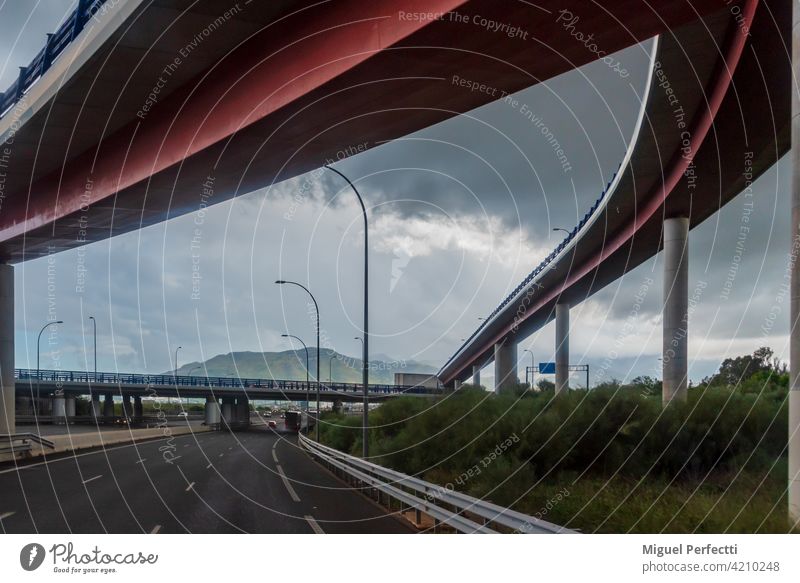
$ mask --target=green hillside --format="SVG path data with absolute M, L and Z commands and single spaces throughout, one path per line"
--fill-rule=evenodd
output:
M 198 362 L 187 363 L 179 368 L 178 375 L 255 378 L 270 378 L 284 380 L 306 380 L 305 351 L 301 349 L 278 352 L 236 352 L 214 356 L 204 363 Z M 320 377 L 323 382 L 329 379 L 329 365 L 333 381 L 356 383 L 360 382 L 362 377 L 362 359 L 343 355 L 329 349 L 320 349 Z M 385 355 L 379 355 L 386 360 L 372 360 L 370 364 L 370 383 L 381 384 L 390 384 L 394 382 L 395 372 L 412 373 L 436 373 L 436 368 L 413 361 L 388 360 Z M 309 367 L 312 380 L 316 369 L 316 349 L 309 346 Z

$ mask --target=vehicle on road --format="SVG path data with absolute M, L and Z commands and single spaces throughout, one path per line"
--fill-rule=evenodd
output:
M 301 427 L 301 423 L 302 417 L 301 412 L 297 411 L 290 411 L 285 414 L 285 426 L 287 431 L 294 432 L 299 432 Z
M 269 420 L 268 423 L 268 427 L 272 429 L 276 429 L 277 427 L 277 423 L 273 420 Z

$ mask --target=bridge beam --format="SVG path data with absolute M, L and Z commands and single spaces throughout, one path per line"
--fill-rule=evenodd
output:
M 555 394 L 558 395 L 569 389 L 569 330 L 570 326 L 569 317 L 570 305 L 567 303 L 557 303 L 555 308 L 556 316 L 555 333 L 556 337 L 555 362 L 556 373 L 555 386 Z
M 513 387 L 519 383 L 516 372 L 517 362 L 517 345 L 513 338 L 506 337 L 502 342 L 495 344 L 494 351 L 495 377 L 495 392 L 498 393 Z
M 14 434 L 16 429 L 15 422 L 15 390 L 14 367 L 14 271 L 12 265 L 0 264 L 0 434 Z
M 662 344 L 662 363 L 663 371 L 662 402 L 665 406 L 674 400 L 685 402 L 687 395 L 688 351 L 688 242 L 689 220 L 686 216 L 664 219 L 663 229 L 664 245 L 664 271 L 663 294 L 664 298 Z
M 791 116 L 791 146 L 793 170 L 792 181 L 792 223 L 793 227 L 790 257 L 791 280 L 790 305 L 790 372 L 788 446 L 788 503 L 790 519 L 797 524 L 800 520 L 800 267 L 797 260 L 800 252 L 800 95 L 795 81 L 800 78 L 800 5 L 793 1 L 792 52 L 792 66 L 793 72 Z
M 481 367 L 478 365 L 473 365 L 472 370 L 472 384 L 476 386 L 480 386 L 480 375 Z

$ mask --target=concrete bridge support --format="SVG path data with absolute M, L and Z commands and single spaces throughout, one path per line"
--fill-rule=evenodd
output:
M 494 351 L 495 377 L 495 392 L 498 393 L 513 387 L 519 383 L 516 372 L 517 362 L 517 346 L 515 341 L 511 338 L 506 337 L 502 342 L 495 344 Z
M 790 518 L 797 524 L 800 520 L 800 266 L 798 266 L 798 256 L 800 252 L 800 97 L 795 81 L 800 78 L 800 4 L 793 2 L 792 49 L 792 67 L 793 71 L 791 123 L 791 151 L 793 168 L 792 181 L 792 237 L 790 257 L 791 280 L 790 305 L 790 373 L 788 445 L 788 502 Z
M 463 384 L 461 380 L 457 379 L 454 382 L 454 389 L 457 390 L 461 388 L 462 384 Z
M 14 271 L 12 265 L 0 264 L 0 434 L 14 434 L 16 429 L 15 422 L 15 390 L 14 367 Z
M 569 389 L 569 330 L 570 326 L 569 317 L 570 305 L 566 303 L 557 303 L 556 305 L 555 356 L 556 379 L 555 380 L 555 394 L 558 395 Z
M 66 397 L 62 394 L 60 395 L 54 395 L 52 399 L 53 401 L 53 412 L 52 416 L 54 424 L 66 424 Z
M 220 405 L 215 397 L 206 397 L 205 414 L 205 425 L 211 427 L 218 427 L 220 423 L 221 415 Z
M 250 419 L 249 398 L 242 396 L 237 397 L 236 410 L 236 421 L 240 424 L 249 425 Z
M 66 395 L 64 398 L 65 411 L 65 415 L 67 419 L 75 418 L 76 412 L 76 397 L 73 395 Z
M 480 386 L 480 375 L 481 367 L 477 365 L 473 365 L 472 370 L 472 384 L 476 386 Z
M 229 425 L 235 421 L 235 397 L 223 397 L 221 400 L 221 415 L 222 419 L 226 425 Z
M 133 409 L 133 417 L 137 422 L 141 422 L 143 415 L 143 406 L 141 396 L 134 396 Z
M 131 399 L 130 395 L 122 395 L 122 416 L 129 421 L 132 417 L 132 408 Z
M 92 393 L 90 403 L 90 413 L 92 417 L 95 421 L 100 419 L 102 416 L 102 410 L 100 400 L 100 395 Z
M 333 401 L 333 407 L 332 405 L 333 412 L 337 414 L 342 412 L 342 400 L 339 398 L 335 398 Z
M 110 393 L 106 393 L 104 397 L 103 408 L 103 415 L 106 421 L 112 420 L 114 416 L 114 410 L 113 395 Z
M 674 400 L 685 401 L 687 396 L 688 352 L 688 243 L 689 219 L 685 217 L 677 217 L 664 220 L 664 273 L 663 294 L 664 298 L 662 352 L 663 379 L 662 402 L 665 406 Z

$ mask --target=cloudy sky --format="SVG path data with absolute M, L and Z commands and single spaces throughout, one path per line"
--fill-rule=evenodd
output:
M 554 227 L 572 228 L 597 196 L 623 156 L 632 131 L 645 78 L 649 42 L 618 54 L 631 76 L 623 80 L 599 62 L 518 93 L 519 106 L 498 102 L 340 162 L 336 167 L 358 182 L 370 212 L 371 353 L 441 365 L 494 307 L 561 239 Z M 279 277 L 308 284 L 321 304 L 323 345 L 347 354 L 358 354 L 361 317 L 362 223 L 358 204 L 336 175 L 312 173 L 207 209 L 203 216 L 190 215 L 70 252 L 16 266 L 16 365 L 36 367 L 36 336 L 48 315 L 48 267 L 55 270 L 54 310 L 63 322 L 53 346 L 43 342 L 42 368 L 91 369 L 91 314 L 97 318 L 100 370 L 161 372 L 171 368 L 174 349 L 180 344 L 182 364 L 233 351 L 274 351 L 292 347 L 280 335 L 289 331 L 313 345 L 313 324 L 301 291 L 272 284 Z M 731 294 L 721 296 L 735 252 L 737 229 L 745 201 L 742 195 L 691 233 L 690 290 L 703 289 L 690 322 L 690 375 L 695 381 L 715 371 L 721 359 L 768 345 L 787 358 L 788 318 L 781 316 L 765 334 L 762 330 L 780 294 L 788 239 L 788 164 L 783 161 L 753 184 L 754 214 Z M 631 378 L 641 373 L 659 376 L 661 259 L 657 256 L 572 310 L 571 356 L 574 363 L 591 363 L 597 378 Z M 45 34 L 56 28 L 73 3 L 66 0 L 0 0 L 0 85 L 5 87 L 43 44 Z M 534 353 L 537 361 L 552 360 L 554 331 L 551 323 L 520 344 L 520 372 Z M 565 173 L 544 137 L 522 113 L 522 103 L 545 122 L 565 149 L 572 169 Z M 654 279 L 634 326 L 626 326 L 634 293 L 648 277 Z M 76 292 L 77 267 L 85 266 L 86 287 Z M 620 355 L 611 365 L 607 362 L 611 345 Z M 200 292 L 193 299 L 193 282 Z

